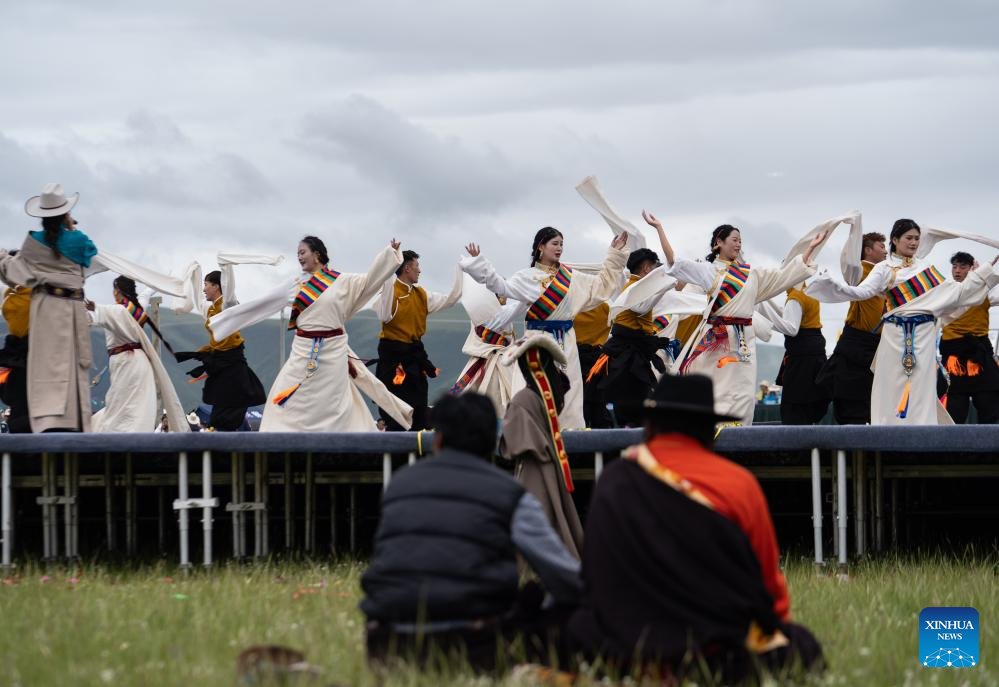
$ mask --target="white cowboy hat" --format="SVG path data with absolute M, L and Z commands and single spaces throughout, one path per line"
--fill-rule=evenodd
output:
M 67 198 L 61 184 L 55 183 L 45 184 L 41 195 L 29 198 L 25 204 L 25 211 L 30 216 L 41 218 L 59 216 L 69 213 L 79 199 L 79 192 Z
M 517 360 L 530 349 L 539 348 L 549 353 L 556 363 L 564 365 L 568 362 L 565 354 L 560 345 L 551 337 L 543 333 L 528 335 L 511 344 L 502 354 L 501 363 L 507 367 L 516 364 Z

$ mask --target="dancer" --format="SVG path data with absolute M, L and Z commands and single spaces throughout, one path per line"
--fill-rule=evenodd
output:
M 204 276 L 203 291 L 205 302 L 210 304 L 204 312 L 205 327 L 209 335 L 209 342 L 194 352 L 176 353 L 178 363 L 193 358 L 202 363 L 187 373 L 194 378 L 204 378 L 202 401 L 212 407 L 208 425 L 213 431 L 238 431 L 244 424 L 248 408 L 265 403 L 266 397 L 262 383 L 247 363 L 245 352 L 245 341 L 238 330 L 220 340 L 215 337 L 209 324 L 212 317 L 237 304 L 231 265 L 224 280 L 222 270 L 215 270 Z
M 871 368 L 881 335 L 881 318 L 885 310 L 884 294 L 879 293 L 866 300 L 851 302 L 845 319 L 844 326 L 833 352 L 820 374 L 820 381 L 831 385 L 834 418 L 838 424 L 871 424 L 871 392 L 874 376 Z M 874 267 L 886 258 L 885 236 L 877 232 L 870 232 L 862 235 L 860 259 L 843 272 L 846 283 L 855 286 L 868 277 Z
M 881 294 L 886 298 L 886 312 L 882 320 L 883 330 L 875 357 L 871 407 L 872 425 L 920 425 L 953 424 L 936 395 L 936 346 L 938 318 L 981 302 L 990 287 L 999 283 L 999 276 L 994 275 L 991 265 L 985 265 L 973 271 L 962 282 L 948 281 L 930 262 L 916 257 L 921 235 L 920 226 L 910 218 L 895 221 L 889 237 L 890 251 L 888 259 L 876 265 L 859 285 L 851 286 L 838 282 L 826 272 L 816 276 L 806 292 L 824 303 L 865 300 Z
M 486 396 L 493 402 L 499 417 L 503 417 L 516 388 L 513 371 L 510 367 L 500 364 L 501 355 L 516 338 L 512 325 L 504 332 L 496 332 L 488 326 L 494 321 L 509 321 L 510 317 L 503 310 L 516 307 L 515 302 L 507 303 L 506 299 L 497 297 L 465 274 L 461 301 L 471 321 L 469 333 L 461 351 L 470 358 L 450 391 L 453 396 L 475 391 Z
M 669 268 L 668 273 L 675 278 L 697 286 L 708 294 L 708 306 L 702 315 L 703 319 L 680 355 L 680 374 L 700 373 L 712 377 L 717 413 L 737 417 L 744 426 L 752 424 L 755 405 L 754 391 L 756 382 L 755 336 L 752 321 L 755 305 L 803 281 L 815 272 L 815 267 L 810 261 L 814 252 L 826 239 L 827 231 L 818 231 L 808 244 L 803 255 L 796 255 L 778 268 L 752 268 L 741 259 L 742 247 L 740 230 L 730 225 L 721 225 L 714 230 L 709 243 L 711 250 L 705 263 L 675 257 L 661 223 L 651 213 L 643 213 L 646 222 L 657 229 Z
M 782 425 L 807 425 L 819 423 L 828 411 L 830 392 L 828 385 L 819 381 L 818 377 L 826 362 L 826 345 L 822 330 L 819 301 L 805 294 L 802 285 L 788 290 L 786 304 L 781 311 L 768 300 L 758 306 L 777 331 L 784 335 L 785 353 L 775 383 L 782 387 L 780 408 Z
M 573 327 L 576 333 L 577 353 L 580 361 L 581 375 L 584 381 L 583 398 L 585 424 L 587 428 L 597 429 L 614 427 L 614 421 L 609 411 L 600 384 L 603 378 L 591 379 L 592 368 L 604 353 L 604 347 L 610 335 L 611 325 L 609 320 L 610 304 L 605 302 L 592 309 L 582 312 L 574 318 Z
M 11 287 L 6 290 L 3 299 L 2 314 L 7 326 L 7 333 L 4 347 L 0 352 L 0 400 L 7 405 L 10 412 L 7 422 L 9 433 L 31 433 L 27 393 L 27 368 L 28 340 L 32 289 L 28 287 Z
M 75 229 L 76 223 L 70 213 L 80 198 L 78 192 L 67 198 L 61 184 L 47 184 L 40 195 L 30 198 L 25 205 L 26 214 L 42 219 L 42 230 L 30 232 L 16 255 L 0 249 L 0 279 L 10 286 L 31 288 L 29 343 L 27 355 L 27 394 L 31 430 L 37 433 L 49 431 L 90 431 L 91 425 L 89 370 L 91 363 L 91 348 L 83 290 L 85 271 L 98 249 L 84 232 Z
M 135 282 L 131 279 L 119 276 L 113 283 L 114 305 L 98 305 L 88 300 L 86 305 L 92 324 L 105 330 L 110 380 L 110 388 L 105 397 L 105 407 L 93 415 L 93 432 L 153 432 L 158 423 L 158 409 L 157 396 L 161 397 L 170 431 L 189 431 L 184 412 L 167 372 L 141 327 L 148 324 L 168 349 L 173 351 L 139 303 Z
M 995 289 L 979 304 L 971 307 L 957 317 L 951 316 L 946 317 L 940 344 L 941 358 L 950 379 L 946 399 L 946 409 L 956 424 L 966 424 L 971 402 L 975 406 L 978 424 L 994 424 L 999 422 L 999 370 L 992 345 L 989 339 L 989 310 L 995 303 L 999 303 L 999 289 Z M 976 266 L 973 256 L 965 252 L 957 252 L 951 257 L 952 275 L 955 282 L 963 282 L 971 270 Z
M 224 337 L 280 311 L 293 299 L 288 328 L 296 333 L 290 354 L 271 388 L 259 431 L 377 431 L 377 426 L 361 395 L 362 390 L 381 407 L 394 412 L 393 417 L 405 427 L 410 420 L 412 409 L 391 395 L 349 349 L 344 324 L 372 298 L 403 261 L 396 240 L 378 254 L 367 273 L 340 273 L 329 266 L 330 259 L 325 244 L 316 236 L 306 236 L 298 245 L 298 261 L 305 274 L 289 285 L 283 285 L 260 299 L 228 308 L 210 320 L 209 325 L 216 337 Z
M 439 371 L 429 358 L 422 340 L 427 328 L 427 318 L 429 314 L 450 308 L 458 302 L 462 292 L 462 272 L 456 269 L 454 282 L 448 294 L 429 292 L 418 284 L 421 273 L 420 257 L 415 251 L 407 250 L 402 252 L 403 262 L 383 287 L 375 309 L 382 324 L 378 347 L 378 361 L 375 374 L 391 392 L 413 408 L 412 430 L 428 429 L 428 379 L 437 377 Z M 379 411 L 388 431 L 400 431 L 405 429 L 384 410 Z
M 627 242 L 627 234 L 617 235 L 612 242 L 599 273 L 595 276 L 575 271 L 571 266 L 562 262 L 563 234 L 552 227 L 544 227 L 536 233 L 532 246 L 531 266 L 506 279 L 500 276 L 474 243 L 467 246 L 468 255 L 459 262 L 463 270 L 494 293 L 520 302 L 520 307 L 512 313 L 515 318 L 525 315 L 527 328 L 532 335 L 547 335 L 556 340 L 566 353 L 566 372 L 570 385 L 560 417 L 563 429 L 579 429 L 584 427 L 582 378 L 572 318 L 611 298 L 616 292 L 627 255 L 623 249 Z
M 567 378 L 559 369 L 567 363 L 564 351 L 550 336 L 528 336 L 512 344 L 503 356 L 503 365 L 517 365 L 528 386 L 515 394 L 504 417 L 500 451 L 504 458 L 515 463 L 515 476 L 541 504 L 549 520 L 572 555 L 579 560 L 582 549 L 582 526 L 571 495 L 574 489 L 568 457 L 563 442 L 560 421 L 560 413 L 566 400 Z
M 647 398 L 657 380 L 653 371 L 664 374 L 667 368 L 657 353 L 668 346 L 669 342 L 656 336 L 657 330 L 653 309 L 666 291 L 673 288 L 676 282 L 661 271 L 657 274 L 652 274 L 660 265 L 658 255 L 647 247 L 632 252 L 628 259 L 627 268 L 630 275 L 623 293 L 615 301 L 609 312 L 614 321 L 610 338 L 604 347 L 604 353 L 594 365 L 586 381 L 596 378 L 607 402 L 613 404 L 615 421 L 618 426 L 639 426 L 642 416 L 635 410 L 629 409 L 629 404 Z

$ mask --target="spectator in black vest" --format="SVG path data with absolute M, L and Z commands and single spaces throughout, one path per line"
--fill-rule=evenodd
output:
M 359 605 L 367 617 L 367 644 L 369 659 L 378 664 L 391 657 L 414 659 L 423 664 L 465 657 L 475 670 L 496 671 L 519 659 L 540 660 L 577 599 L 581 588 L 578 563 L 565 549 L 537 501 L 516 480 L 488 462 L 496 447 L 497 417 L 492 402 L 485 396 L 468 392 L 460 396 L 443 396 L 433 407 L 434 455 L 396 474 L 384 494 L 373 556 L 361 582 L 365 597 Z M 535 571 L 548 595 L 536 583 L 519 590 L 518 552 Z M 528 655 L 514 658 L 509 649 L 512 638 L 523 635 Z

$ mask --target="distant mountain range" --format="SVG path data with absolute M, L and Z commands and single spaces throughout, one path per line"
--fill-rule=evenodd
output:
M 430 381 L 430 401 L 451 387 L 466 363 L 461 348 L 469 332 L 469 319 L 459 304 L 453 309 L 431 315 L 424 342 L 431 359 L 441 371 L 439 378 Z M 284 361 L 280 359 L 280 336 L 286 339 L 286 351 L 290 350 L 292 333 L 279 333 L 279 320 L 265 320 L 241 331 L 246 343 L 246 354 L 250 365 L 268 390 Z M 160 329 L 176 351 L 193 350 L 207 343 L 207 333 L 202 318 L 189 313 L 179 314 L 164 308 L 159 315 Z M 346 327 L 352 349 L 363 359 L 376 358 L 380 323 L 372 310 L 364 310 L 349 322 Z M 184 407 L 190 410 L 200 404 L 203 382 L 190 383 L 186 371 L 196 366 L 196 361 L 180 364 L 175 363 L 164 348 L 164 362 Z M 774 381 L 783 353 L 783 347 L 758 344 L 758 380 Z M 91 333 L 94 355 L 93 378 L 107 366 L 104 332 L 94 327 Z M 92 403 L 95 410 L 103 407 L 104 397 L 110 383 L 106 372 L 98 384 L 92 388 Z M 0 319 L 0 332 L 6 333 L 6 325 Z

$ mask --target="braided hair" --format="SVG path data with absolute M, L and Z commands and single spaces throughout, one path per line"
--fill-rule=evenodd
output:
M 306 236 L 300 241 L 303 243 L 313 252 L 318 254 L 318 261 L 324 266 L 328 265 L 330 259 L 325 245 L 323 241 L 317 237 L 309 235 L 311 236 Z
M 118 276 L 113 283 L 114 288 L 128 301 L 140 306 L 136 288 L 136 282 L 130 278 L 123 276 Z M 157 326 L 148 315 L 140 325 L 148 324 L 157 337 L 161 340 L 169 352 L 173 354 L 174 350 L 167 340 L 163 337 Z

